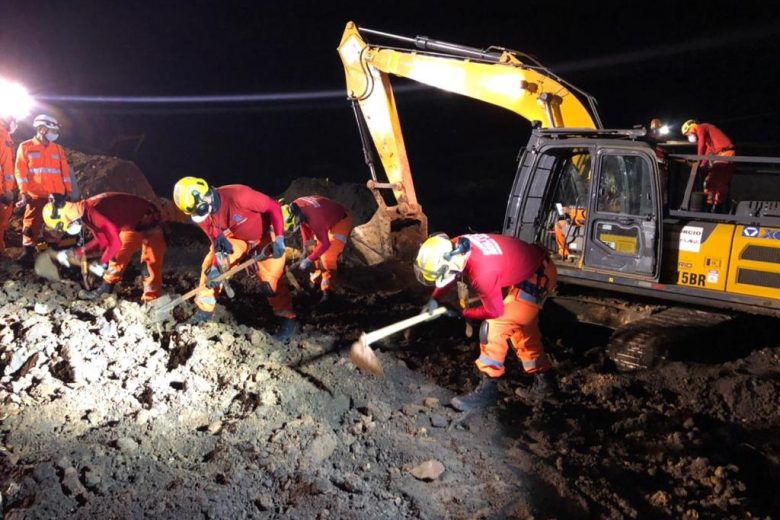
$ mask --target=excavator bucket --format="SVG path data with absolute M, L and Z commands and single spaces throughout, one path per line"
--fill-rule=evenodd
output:
M 388 206 L 385 202 L 374 182 L 369 180 L 368 186 L 377 201 L 378 209 L 369 221 L 354 228 L 350 236 L 353 247 L 360 258 L 368 265 L 374 265 L 392 260 L 406 262 L 412 261 L 415 257 L 421 243 L 427 238 L 428 230 L 427 218 L 418 205 L 411 206 L 403 202 L 393 206 Z

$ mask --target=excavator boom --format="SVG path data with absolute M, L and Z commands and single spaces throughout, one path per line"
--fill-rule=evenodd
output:
M 374 179 L 368 183 L 381 209 L 372 225 L 357 232 L 358 251 L 374 258 L 367 263 L 374 263 L 393 257 L 407 257 L 406 246 L 415 250 L 427 233 L 427 222 L 417 199 L 389 75 L 403 77 L 446 91 L 469 97 L 508 109 L 531 122 L 538 121 L 541 127 L 596 128 L 601 125 L 593 98 L 573 87 L 531 58 L 514 51 L 498 48 L 480 49 L 418 37 L 411 38 L 360 28 L 351 21 L 346 26 L 338 49 L 345 71 L 348 97 L 353 104 L 364 145 L 364 151 Z M 369 133 L 390 183 L 378 183 L 365 131 Z M 417 49 L 368 45 L 362 33 L 398 40 Z M 378 189 L 391 189 L 398 205 L 387 207 Z M 406 236 L 400 242 L 393 237 L 399 230 Z M 578 95 L 587 99 L 590 106 L 583 104 Z

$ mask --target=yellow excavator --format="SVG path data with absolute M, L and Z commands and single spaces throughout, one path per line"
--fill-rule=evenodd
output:
M 653 299 L 658 305 L 633 307 L 627 312 L 587 311 L 587 296 L 572 299 L 572 307 L 580 318 L 605 321 L 616 329 L 609 344 L 609 356 L 623 369 L 648 368 L 665 356 L 667 346 L 683 331 L 699 331 L 730 320 L 736 311 L 780 317 L 780 181 L 780 157 L 716 157 L 736 164 L 728 213 L 709 213 L 702 207 L 700 166 L 715 157 L 673 153 L 674 149 L 648 136 L 645 128 L 609 129 L 602 125 L 594 98 L 559 77 L 528 55 L 501 47 L 476 48 L 419 37 L 413 38 L 362 28 L 349 21 L 338 48 L 345 70 L 348 96 L 356 116 L 372 178 L 369 184 L 381 208 L 358 237 L 375 262 L 412 255 L 427 233 L 427 221 L 415 193 L 389 75 L 402 77 L 509 109 L 532 123 L 531 139 L 521 148 L 514 182 L 510 188 L 502 232 L 544 246 L 556 263 L 562 284 Z M 389 182 L 383 183 L 377 179 L 369 136 L 380 158 Z M 396 46 L 367 44 L 368 36 L 396 42 Z M 396 204 L 388 204 L 382 190 L 392 191 Z

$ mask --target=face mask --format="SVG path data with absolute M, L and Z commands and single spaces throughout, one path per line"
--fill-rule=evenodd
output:
M 70 223 L 67 229 L 67 234 L 72 235 L 76 235 L 80 233 L 82 228 L 81 220 L 77 220 Z
M 695 134 L 691 134 L 687 136 L 689 137 L 688 138 L 689 142 L 694 143 L 698 142 L 697 141 L 697 137 Z
M 192 221 L 196 223 L 200 223 L 205 221 L 208 217 L 209 213 L 207 212 L 206 214 L 202 215 L 192 214 L 191 217 Z
M 46 139 L 51 142 L 52 142 L 56 141 L 59 135 L 58 133 L 54 133 L 48 132 L 44 135 L 46 135 Z
M 9 123 L 9 128 L 8 130 L 9 134 L 14 134 L 18 127 L 17 123 L 15 120 L 11 120 Z

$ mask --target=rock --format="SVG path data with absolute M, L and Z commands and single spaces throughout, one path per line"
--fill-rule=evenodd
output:
M 65 470 L 62 482 L 62 486 L 71 494 L 75 496 L 84 495 L 88 492 L 87 491 L 78 478 L 78 471 L 72 467 Z
M 263 495 L 263 496 L 256 498 L 254 502 L 257 507 L 262 511 L 271 511 L 274 507 L 274 503 L 272 497 L 268 495 Z
M 87 468 L 84 473 L 84 482 L 88 488 L 94 488 L 98 486 L 102 480 L 96 471 L 90 468 Z
M 334 485 L 345 491 L 352 493 L 361 494 L 366 490 L 366 484 L 358 476 L 352 473 L 347 473 L 345 475 L 338 477 L 333 480 Z
M 71 463 L 69 458 L 65 455 L 63 455 L 54 462 L 55 466 L 60 469 L 63 470 L 67 469 L 67 468 L 71 467 Z
M 48 478 L 52 477 L 56 477 L 56 470 L 54 466 L 50 463 L 41 463 L 37 464 L 33 470 L 33 477 L 38 483 L 42 482 Z
M 434 414 L 430 416 L 431 426 L 438 428 L 446 428 L 449 424 L 449 420 L 445 417 L 439 414 Z
M 434 397 L 426 397 L 423 401 L 423 405 L 428 408 L 435 408 L 439 406 L 440 402 L 438 398 Z
M 302 456 L 301 461 L 301 467 L 310 469 L 321 465 L 323 461 L 330 457 L 338 445 L 338 439 L 334 434 L 328 431 L 324 431 L 309 444 Z
M 411 469 L 410 472 L 413 476 L 419 480 L 428 481 L 432 481 L 438 479 L 444 471 L 445 469 L 444 465 L 437 460 L 431 459 L 420 464 Z
M 207 430 L 210 434 L 215 435 L 219 433 L 222 429 L 222 422 L 220 421 L 213 421 L 208 425 Z
M 46 315 L 52 312 L 52 307 L 49 303 L 45 303 L 37 302 L 39 303 L 35 303 L 34 308 L 33 307 L 34 312 L 40 315 Z
M 134 451 L 138 448 L 138 443 L 133 439 L 129 437 L 123 437 L 116 440 L 116 447 L 121 451 L 125 452 Z

